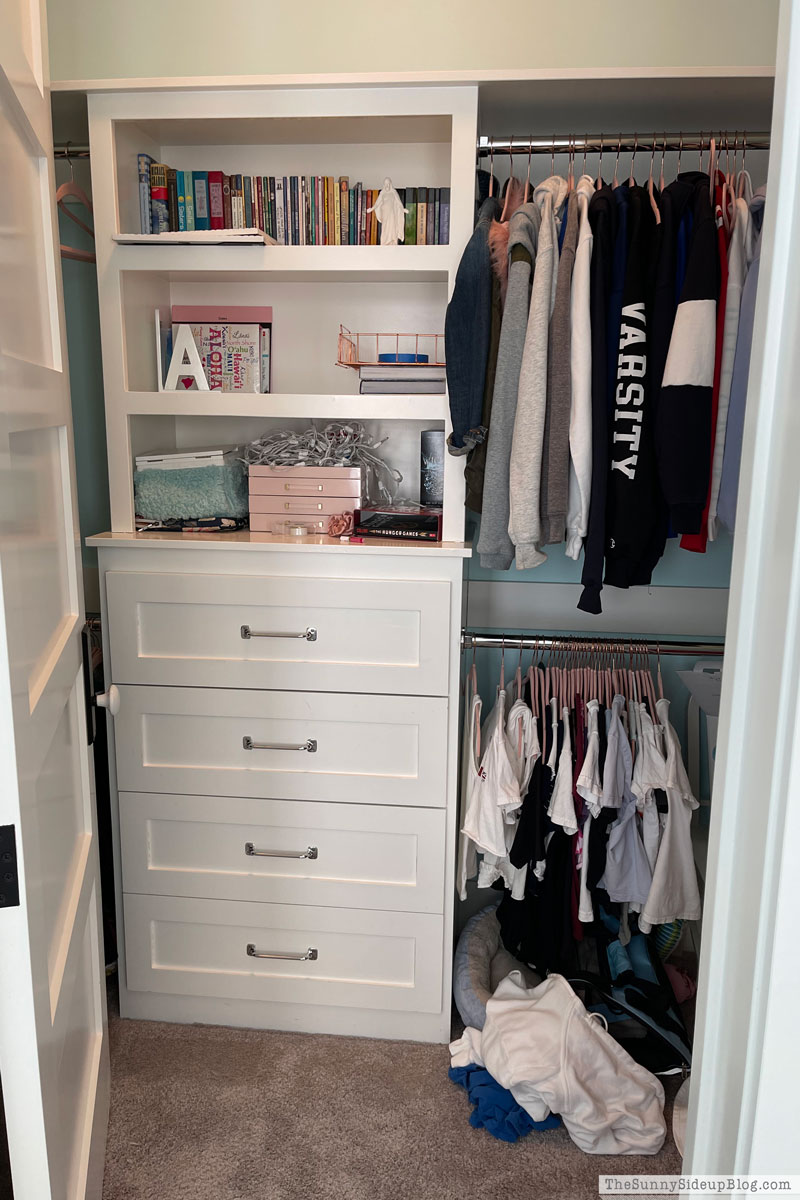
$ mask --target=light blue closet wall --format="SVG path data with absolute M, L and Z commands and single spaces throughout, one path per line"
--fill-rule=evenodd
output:
M 96 268 L 93 264 L 62 258 L 62 269 L 81 539 L 110 527 L 105 427 L 105 417 Z M 54 141 L 82 143 L 87 140 L 85 97 L 54 97 Z M 86 612 L 99 612 L 99 589 L 96 551 L 82 545 Z M 74 161 L 71 168 L 65 160 L 56 160 L 56 186 L 73 178 L 91 199 L 91 179 L 89 163 L 86 159 Z M 63 213 L 58 212 L 61 243 L 83 249 L 94 249 L 93 239 Z M 92 220 L 82 205 L 75 205 L 74 210 L 88 225 Z

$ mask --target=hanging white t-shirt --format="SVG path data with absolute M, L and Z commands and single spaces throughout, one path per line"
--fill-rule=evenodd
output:
M 554 824 L 561 826 L 566 834 L 571 835 L 577 833 L 577 821 L 573 793 L 573 764 L 569 715 L 571 711 L 565 705 L 562 710 L 563 736 L 561 753 L 559 757 L 557 774 L 550 801 L 546 814 Z
M 669 700 L 659 699 L 656 707 L 666 744 L 666 788 L 668 811 L 650 890 L 641 913 L 639 924 L 643 932 L 648 933 L 654 925 L 666 923 L 678 919 L 698 920 L 701 914 L 701 904 L 691 839 L 691 813 L 697 806 L 683 762 L 678 737 L 669 721 Z
M 507 737 L 505 725 L 506 691 L 501 689 L 498 693 L 497 700 L 482 730 L 482 741 L 485 747 L 479 770 L 479 782 L 469 794 L 462 830 L 478 848 L 499 858 L 504 857 L 507 851 L 504 809 L 518 809 L 520 804 L 518 779 L 513 759 L 513 750 Z
M 662 820 L 657 808 L 655 790 L 666 791 L 666 763 L 656 741 L 655 727 L 644 703 L 637 706 L 638 725 L 640 730 L 639 749 L 634 765 L 631 785 L 642 820 L 642 839 L 650 866 L 653 871 L 657 859 L 662 831 Z
M 584 800 L 592 816 L 598 816 L 602 805 L 603 787 L 600 775 L 600 750 L 598 717 L 600 705 L 598 700 L 594 699 L 586 703 L 587 725 L 586 752 L 576 786 L 578 793 Z
M 460 800 L 461 813 L 456 886 L 461 901 L 466 900 L 466 882 L 477 874 L 478 867 L 476 847 L 469 835 L 463 831 L 467 810 L 479 802 L 477 793 L 481 785 L 480 769 L 477 749 L 479 736 L 482 699 L 476 691 L 469 697 L 471 681 L 468 677 L 466 707 L 462 745 L 461 795 Z

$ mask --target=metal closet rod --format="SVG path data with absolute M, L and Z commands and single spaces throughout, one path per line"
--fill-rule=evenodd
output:
M 684 656 L 697 658 L 712 657 L 724 656 L 724 643 L 683 641 L 667 638 L 654 642 L 631 635 L 614 634 L 580 635 L 565 637 L 538 637 L 530 635 L 484 635 L 463 628 L 461 638 L 462 651 L 482 648 L 558 650 L 578 647 L 583 651 L 595 646 L 599 649 L 607 648 L 611 645 L 619 646 L 622 651 L 629 648 L 652 655 Z
M 524 137 L 478 137 L 477 148 L 478 157 L 487 157 L 493 154 L 539 154 L 565 152 L 581 153 L 613 150 L 628 153 L 639 151 L 694 151 L 707 150 L 711 136 L 716 139 L 718 153 L 732 150 L 735 142 L 738 150 L 770 150 L 770 132 L 728 131 L 711 131 L 704 132 L 662 133 L 651 131 L 647 133 L 560 135 Z
M 58 143 L 54 145 L 53 152 L 54 158 L 59 159 L 81 159 L 90 157 L 90 149 L 88 144 L 82 144 L 67 142 L 65 143 Z

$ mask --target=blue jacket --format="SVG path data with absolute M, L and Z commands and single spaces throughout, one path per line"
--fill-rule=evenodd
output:
M 500 215 L 500 205 L 493 196 L 483 202 L 476 227 L 463 253 L 445 320 L 445 345 L 450 412 L 453 430 L 448 440 L 448 450 L 455 455 L 464 455 L 485 438 L 486 431 L 482 424 L 483 394 L 490 337 L 492 294 L 492 272 L 488 240 L 491 222 Z

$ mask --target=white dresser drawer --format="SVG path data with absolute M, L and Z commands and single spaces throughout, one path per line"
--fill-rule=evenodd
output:
M 125 791 L 340 801 L 384 805 L 403 805 L 444 808 L 446 803 L 448 701 L 443 698 L 229 690 L 201 688 L 122 686 L 115 730 L 118 788 Z M 312 744 L 313 751 L 289 748 Z M 252 739 L 255 748 L 245 749 L 245 739 Z
M 445 810 L 400 807 L 121 792 L 119 798 L 124 892 L 311 905 L 442 913 L 444 900 Z
M 124 898 L 127 981 L 128 990 L 198 996 L 423 1012 L 440 1012 L 442 1003 L 443 917 L 433 915 L 149 896 L 128 894 Z M 261 954 L 287 955 L 274 958 L 250 957 L 248 945 Z M 313 958 L 300 961 L 311 949 L 317 953 Z
M 332 579 L 109 571 L 105 575 L 114 682 L 127 683 L 367 692 L 414 695 L 447 695 L 448 685 L 450 604 L 450 582 L 443 580 Z M 294 635 L 315 631 L 314 641 Z M 242 637 L 243 627 L 248 627 L 252 636 Z

